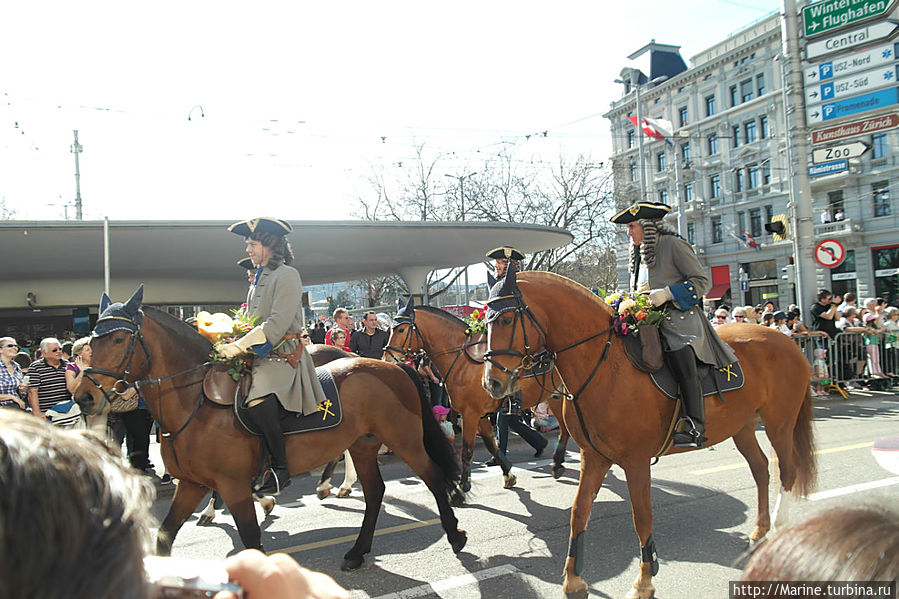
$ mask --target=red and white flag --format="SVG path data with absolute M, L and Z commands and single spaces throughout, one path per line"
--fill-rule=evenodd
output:
M 669 138 L 673 135 L 673 126 L 671 122 L 663 119 L 659 119 L 641 118 L 642 123 L 641 128 L 644 134 L 653 139 L 665 141 L 671 145 Z M 637 127 L 637 116 L 628 116 L 627 119 Z

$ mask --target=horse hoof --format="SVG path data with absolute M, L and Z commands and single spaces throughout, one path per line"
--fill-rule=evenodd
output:
M 564 465 L 560 464 L 554 464 L 552 468 L 552 475 L 554 479 L 559 479 L 564 474 L 565 470 Z
M 323 500 L 324 499 L 330 495 L 330 487 L 326 488 L 317 490 L 317 496 L 319 500 Z
M 503 487 L 507 489 L 512 488 L 516 485 L 517 481 L 517 477 L 513 474 L 509 474 L 504 477 L 504 483 Z
M 455 539 L 450 539 L 450 543 L 454 553 L 458 554 L 465 546 L 467 542 L 467 534 L 463 531 L 457 531 L 458 533 Z
M 462 481 L 461 486 L 462 491 L 466 493 L 470 492 L 471 488 L 471 483 L 470 479 L 465 479 L 467 480 Z
M 653 586 L 637 588 L 639 587 L 632 587 L 626 596 L 626 599 L 653 599 L 654 595 L 654 588 Z
M 565 594 L 566 599 L 587 599 L 589 594 L 587 588 L 585 588 L 580 590 Z
M 267 516 L 271 514 L 275 505 L 275 501 L 274 497 L 267 496 L 259 499 L 259 503 L 263 510 L 264 515 Z
M 201 514 L 196 525 L 201 526 L 205 526 L 210 525 L 213 521 L 214 516 L 210 516 L 205 514 Z
M 345 498 L 350 496 L 352 492 L 352 488 L 340 488 L 336 496 L 339 498 Z
M 364 562 L 364 558 L 345 558 L 340 568 L 343 571 L 349 571 L 357 569 L 361 567 Z

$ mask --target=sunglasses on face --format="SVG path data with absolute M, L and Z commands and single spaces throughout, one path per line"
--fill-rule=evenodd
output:
M 305 334 L 301 335 L 301 338 L 308 338 L 311 336 L 308 334 Z
M 8 344 L 1 347 L 6 348 L 14 348 L 18 349 L 19 346 L 14 344 Z
M 50 353 L 55 353 L 63 351 L 60 349 L 62 348 L 57 348 L 48 350 Z

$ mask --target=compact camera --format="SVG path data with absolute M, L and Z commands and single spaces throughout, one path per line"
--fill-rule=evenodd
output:
M 244 597 L 242 587 L 228 580 L 228 576 L 221 561 L 183 559 L 166 557 L 149 556 L 144 558 L 144 566 L 148 580 L 152 586 L 154 599 L 178 599 L 211 598 L 221 591 L 230 591 L 239 599 Z

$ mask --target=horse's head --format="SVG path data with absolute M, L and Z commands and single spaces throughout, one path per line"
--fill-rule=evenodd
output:
M 394 318 L 395 322 L 383 354 L 383 359 L 388 362 L 401 363 L 406 361 L 415 354 L 423 350 L 423 340 L 415 322 L 414 298 L 410 297 L 406 304 L 402 306 Z
M 546 333 L 535 315 L 525 302 L 517 283 L 517 276 L 513 265 L 510 265 L 509 272 L 490 289 L 485 320 L 488 325 L 488 334 L 487 338 L 488 350 L 485 356 L 485 368 L 483 385 L 490 395 L 497 399 L 509 396 L 519 389 L 519 378 L 522 373 L 535 365 L 535 357 L 545 349 Z
M 91 366 L 85 368 L 83 381 L 73 395 L 83 412 L 87 414 L 98 414 L 108 411 L 109 403 L 117 396 L 126 392 L 131 380 L 144 374 L 148 365 L 149 352 L 140 333 L 143 317 L 141 309 L 143 293 L 142 284 L 126 303 L 113 303 L 105 292 L 100 298 L 100 315 L 92 333 L 91 347 L 92 351 Z M 135 363 L 135 356 L 139 344 L 144 355 L 143 359 Z

